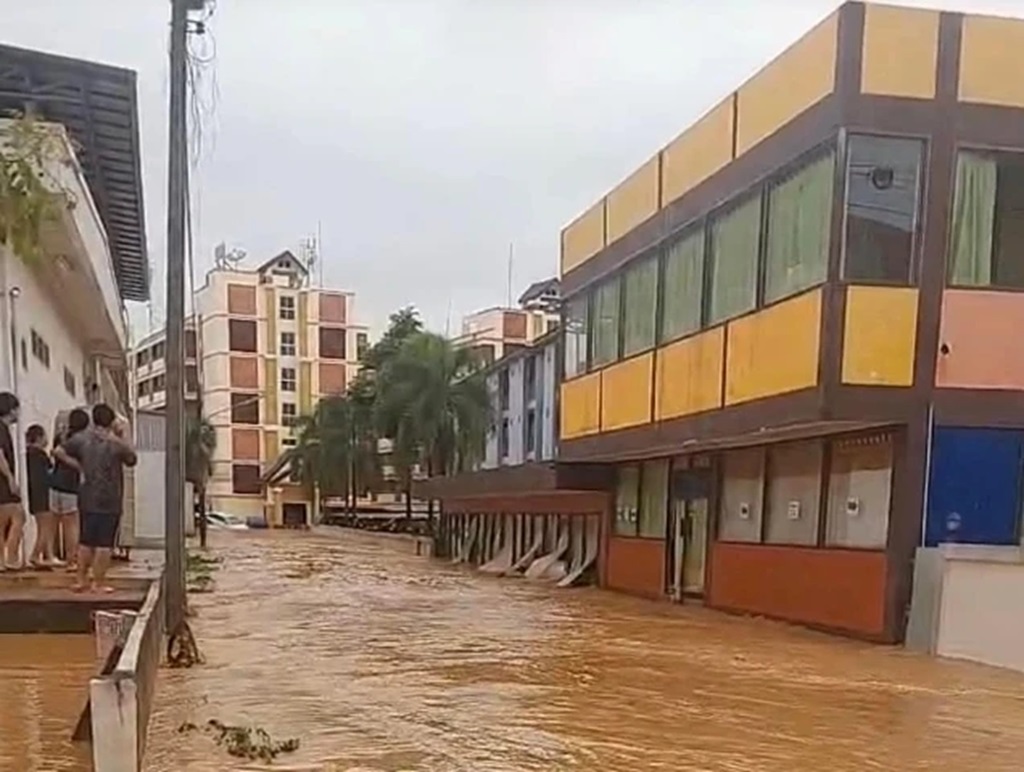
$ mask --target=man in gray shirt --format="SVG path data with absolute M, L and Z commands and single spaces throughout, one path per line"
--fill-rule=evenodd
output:
M 93 572 L 92 589 L 99 592 L 112 592 L 112 588 L 104 583 L 118 531 L 123 505 L 123 467 L 134 466 L 137 461 L 135 450 L 126 436 L 127 428 L 123 421 L 117 420 L 114 412 L 108 405 L 98 404 L 92 410 L 93 427 L 73 436 L 54 453 L 59 459 L 78 469 L 81 474 L 78 496 L 80 523 L 76 591 L 86 590 L 90 566 Z

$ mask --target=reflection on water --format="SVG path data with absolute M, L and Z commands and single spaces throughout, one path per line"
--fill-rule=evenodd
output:
M 199 670 L 162 672 L 146 767 L 151 772 L 238 769 L 206 736 L 175 733 L 184 720 L 257 724 L 279 737 L 299 736 L 302 748 L 275 766 L 292 770 L 698 770 L 768 772 L 895 770 L 1020 770 L 1024 753 L 1024 676 L 968 664 L 932 661 L 896 650 L 840 640 L 775 624 L 727 617 L 696 608 L 685 611 L 592 590 L 557 591 L 520 581 L 496 579 L 376 546 L 360 534 L 221 533 L 216 550 L 225 557 L 216 593 L 200 597 L 196 631 L 209 663 Z M 310 561 L 329 571 L 302 571 Z
M 88 695 L 88 682 L 95 669 L 95 644 L 90 636 L 24 635 L 0 635 L 0 769 L 4 772 L 87 772 L 92 769 L 88 747 L 73 745 L 69 740 Z

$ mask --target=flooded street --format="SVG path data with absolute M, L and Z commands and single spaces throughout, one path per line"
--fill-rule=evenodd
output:
M 681 610 L 592 590 L 565 591 L 473 574 L 469 570 L 402 554 L 357 534 L 262 533 L 216 535 L 215 552 L 224 558 L 215 593 L 199 596 L 195 629 L 209 664 L 193 671 L 162 671 L 147 755 L 148 772 L 244 769 L 202 734 L 178 734 L 183 721 L 259 724 L 276 738 L 299 737 L 302 746 L 274 766 L 294 770 L 719 770 L 732 772 L 820 770 L 1019 770 L 1024 752 L 1024 676 L 968 664 L 932 661 L 896 650 L 850 642 L 770 623 L 732 618 L 697 608 Z
M 88 746 L 74 746 L 69 740 L 88 695 L 88 682 L 94 671 L 96 651 L 94 639 L 87 635 L 0 635 L 0 769 L 4 772 L 80 772 L 91 769 Z

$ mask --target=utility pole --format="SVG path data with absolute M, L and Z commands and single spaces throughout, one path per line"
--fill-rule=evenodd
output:
M 183 366 L 184 350 L 185 261 L 187 146 L 187 71 L 186 44 L 189 9 L 196 6 L 196 0 L 171 0 L 168 177 L 166 265 L 167 287 L 166 310 L 166 384 L 165 551 L 166 624 L 168 632 L 173 634 L 185 620 L 184 470 L 185 460 L 185 431 Z

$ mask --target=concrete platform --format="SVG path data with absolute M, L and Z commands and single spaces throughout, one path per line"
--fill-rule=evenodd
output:
M 126 609 L 138 610 L 142 605 L 151 582 L 159 578 L 162 565 L 162 554 L 153 552 L 134 553 L 131 562 L 114 564 L 107 578 L 116 591 L 108 594 L 76 593 L 71 590 L 75 575 L 64 570 L 44 571 L 29 570 L 0 573 L 0 633 L 57 633 L 70 634 L 91 632 L 93 612 L 99 610 Z

